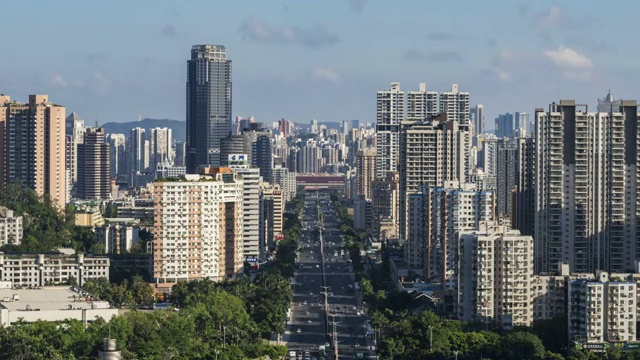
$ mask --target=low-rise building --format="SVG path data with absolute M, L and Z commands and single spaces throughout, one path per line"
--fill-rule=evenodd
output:
M 73 319 L 81 321 L 85 324 L 101 318 L 108 321 L 113 317 L 118 315 L 118 309 L 111 307 L 108 302 L 93 298 L 91 295 L 74 286 L 68 287 L 46 287 L 39 289 L 15 289 L 0 283 L 0 326 L 6 327 L 19 321 L 24 321 L 29 323 L 39 321 L 62 321 L 68 319 Z
M 138 220 L 132 218 L 107 218 L 104 225 L 95 228 L 95 239 L 96 243 L 104 244 L 105 253 L 112 254 L 119 254 L 127 252 L 131 250 L 133 245 L 138 243 L 140 239 L 139 234 L 140 229 Z
M 154 214 L 154 208 L 147 206 L 118 206 L 117 212 L 118 218 L 133 218 L 139 220 L 143 224 L 153 224 Z
M 82 254 L 5 254 L 0 252 L 0 281 L 10 282 L 13 287 L 41 287 L 49 285 L 71 284 L 76 283 L 81 286 L 88 280 L 104 277 L 109 279 L 109 258 L 101 256 L 86 256 Z
M 23 234 L 23 216 L 15 216 L 13 211 L 5 207 L 0 207 L 0 245 L 10 244 L 19 245 L 21 242 Z

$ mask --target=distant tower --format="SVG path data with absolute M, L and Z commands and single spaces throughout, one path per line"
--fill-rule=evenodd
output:
M 607 113 L 613 110 L 613 112 L 619 112 L 621 103 L 621 100 L 615 100 L 612 95 L 610 89 L 609 90 L 607 94 L 604 98 L 600 99 L 598 99 L 598 104 L 597 108 L 598 112 L 605 112 Z
M 98 360 L 122 360 L 121 352 L 116 350 L 116 339 L 105 338 L 103 341 L 103 350 L 98 352 Z
M 231 60 L 226 59 L 226 51 L 224 46 L 218 45 L 194 45 L 191 51 L 191 59 L 187 61 L 188 66 L 186 87 L 187 91 L 187 115 L 186 119 L 187 135 L 187 173 L 193 174 L 198 166 L 205 165 L 220 166 L 220 141 L 231 133 L 232 84 L 231 79 Z

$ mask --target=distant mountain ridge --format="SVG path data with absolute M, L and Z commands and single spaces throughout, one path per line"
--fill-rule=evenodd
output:
M 102 126 L 107 134 L 115 134 L 120 133 L 128 137 L 130 136 L 130 131 L 134 128 L 139 127 L 149 129 L 159 127 L 166 127 L 172 129 L 172 139 L 178 141 L 186 141 L 186 122 L 177 120 L 165 119 L 155 119 L 145 118 L 140 121 L 124 122 L 121 123 L 117 122 L 111 122 L 100 125 Z

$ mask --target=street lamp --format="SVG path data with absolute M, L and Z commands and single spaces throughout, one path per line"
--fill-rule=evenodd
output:
M 216 356 L 216 360 L 218 360 L 219 350 L 215 350 L 214 352 Z
M 457 355 L 458 357 L 458 352 L 460 351 L 457 350 L 455 350 L 453 351 L 455 356 L 455 360 L 459 359 L 458 358 Z
M 225 348 L 226 344 L 226 326 L 223 326 L 223 348 Z
M 429 326 L 430 332 L 430 352 L 433 352 L 433 326 Z

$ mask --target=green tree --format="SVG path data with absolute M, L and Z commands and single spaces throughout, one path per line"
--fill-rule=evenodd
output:
M 528 332 L 518 331 L 506 334 L 502 339 L 501 346 L 502 358 L 506 360 L 509 359 L 535 359 L 542 358 L 545 354 L 545 349 L 540 339 L 534 334 Z

